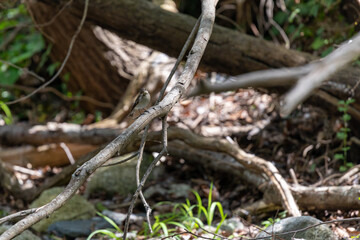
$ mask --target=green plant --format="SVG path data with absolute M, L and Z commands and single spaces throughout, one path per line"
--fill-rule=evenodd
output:
M 338 103 L 338 111 L 342 113 L 342 117 L 341 117 L 343 125 L 340 129 L 336 134 L 337 138 L 342 141 L 341 148 L 341 153 L 337 153 L 333 156 L 337 161 L 338 159 L 343 160 L 343 165 L 338 169 L 342 172 L 346 171 L 347 169 L 352 167 L 354 163 L 348 163 L 347 160 L 347 154 L 350 149 L 350 147 L 348 144 L 348 139 L 350 130 L 348 127 L 350 119 L 351 121 L 351 117 L 348 113 L 349 108 L 350 104 L 355 102 L 355 100 L 351 98 L 350 98 L 345 101 L 341 99 Z
M 286 9 L 285 11 L 275 10 L 274 15 L 274 19 L 284 31 L 287 36 L 288 37 L 292 47 L 305 51 L 313 52 L 323 57 L 325 56 L 334 50 L 334 44 L 338 44 L 349 38 L 356 33 L 355 29 L 355 25 L 351 25 L 347 24 L 343 16 L 339 13 L 338 9 L 340 2 L 339 0 L 309 0 L 305 1 L 285 0 Z M 273 36 L 279 36 L 280 32 L 277 28 L 273 26 L 270 31 Z
M 13 123 L 13 120 L 12 115 L 10 110 L 6 104 L 4 102 L 0 101 L 0 107 L 3 111 L 5 114 L 5 116 L 2 116 L 2 117 L 5 122 L 5 124 L 9 125 Z
M 223 208 L 220 202 L 213 202 L 212 199 L 213 184 L 211 184 L 209 193 L 207 201 L 207 207 L 203 206 L 201 196 L 195 191 L 191 191 L 195 196 L 197 203 L 195 204 L 191 204 L 189 199 L 186 199 L 185 203 L 179 203 L 174 205 L 172 213 L 155 216 L 155 223 L 152 225 L 153 233 L 151 236 L 158 236 L 161 229 L 163 233 L 166 237 L 172 232 L 176 231 L 176 229 L 168 227 L 171 225 L 190 231 L 199 227 L 203 228 L 205 225 L 202 220 L 206 220 L 206 225 L 211 226 L 213 223 L 216 208 L 218 209 L 220 216 L 220 221 L 217 225 L 215 233 L 218 233 L 219 229 L 226 218 L 226 214 L 224 214 Z M 149 230 L 145 230 L 145 234 L 148 234 Z M 166 204 L 164 203 L 160 203 L 157 205 Z
M 21 4 L 13 8 L 7 9 L 0 12 L 0 17 L 1 21 L 0 26 L 0 42 L 1 44 L 0 59 L 5 60 L 20 67 L 28 67 L 31 63 L 31 59 L 35 54 L 45 50 L 45 42 L 41 35 L 31 23 L 31 19 L 27 14 L 25 4 Z M 14 84 L 19 78 L 22 73 L 22 70 L 17 69 L 4 63 L 0 63 L 0 83 L 10 85 Z M 47 55 L 42 62 L 44 62 L 47 57 Z
M 280 221 L 282 219 L 286 217 L 287 211 L 286 210 L 279 213 L 277 218 L 273 219 L 274 218 L 269 218 L 266 220 L 261 222 L 261 223 L 264 227 L 262 228 L 265 229 L 270 226 L 275 224 L 275 223 Z
M 212 195 L 213 183 L 211 183 L 210 189 L 208 197 L 208 204 L 207 209 L 202 205 L 202 201 L 199 194 L 197 192 L 193 191 L 193 193 L 196 197 L 198 204 L 197 203 L 198 213 L 198 217 L 200 217 L 202 211 L 207 221 L 207 225 L 211 227 L 214 218 L 215 212 L 216 207 L 217 207 L 221 217 L 221 219 L 217 226 L 215 233 L 217 233 L 219 230 L 223 222 L 226 218 L 227 215 L 223 213 L 223 208 L 220 202 L 212 202 Z
M 100 234 L 105 235 L 111 238 L 112 239 L 120 240 L 121 238 L 116 235 L 116 231 L 118 233 L 122 233 L 121 229 L 119 228 L 113 220 L 102 214 L 98 212 L 97 213 L 98 215 L 102 217 L 114 227 L 114 229 L 101 229 L 93 231 L 88 237 L 87 240 L 89 240 L 94 236 L 97 234 Z M 114 231 L 115 229 L 115 233 Z

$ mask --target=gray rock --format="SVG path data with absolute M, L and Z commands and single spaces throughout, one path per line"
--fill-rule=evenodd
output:
M 245 228 L 244 224 L 242 223 L 238 217 L 232 217 L 234 218 L 227 219 L 223 222 L 220 228 L 220 229 L 224 231 L 230 235 L 237 231 L 241 230 Z
M 36 231 L 41 232 L 46 231 L 49 226 L 53 223 L 63 220 L 88 219 L 96 215 L 96 211 L 93 205 L 89 203 L 86 199 L 79 195 L 74 195 L 65 205 L 53 213 L 47 218 L 42 220 L 33 226 Z M 39 198 L 34 201 L 30 206 L 30 208 L 36 208 L 48 203 L 65 189 L 61 187 L 56 187 L 47 190 L 42 193 Z
M 41 238 L 40 238 L 34 234 L 30 231 L 28 230 L 26 230 L 18 236 L 12 239 L 17 240 L 41 240 Z M 1 225 L 0 228 L 0 235 L 11 227 L 10 225 Z
M 143 193 L 145 198 L 148 199 L 153 197 L 154 195 L 167 196 L 168 192 L 167 189 L 164 188 L 159 185 L 161 184 L 156 184 L 158 185 L 154 185 L 147 188 L 145 190 Z
M 175 198 L 188 198 L 189 196 L 190 191 L 191 193 L 191 188 L 188 184 L 184 184 L 180 183 L 181 184 L 171 184 L 170 187 L 169 194 L 170 194 Z
M 95 218 L 84 220 L 79 220 L 61 221 L 51 224 L 48 228 L 48 232 L 57 236 L 64 237 L 69 237 L 73 238 L 78 237 L 86 237 L 90 235 L 93 231 L 100 229 L 105 229 L 109 228 L 112 229 L 114 228 L 111 224 L 101 217 L 93 217 Z
M 127 214 L 120 213 L 107 210 L 105 210 L 101 213 L 104 215 L 108 217 L 114 221 L 117 225 L 123 225 L 123 223 L 125 220 L 127 216 Z M 130 217 L 130 223 L 134 223 L 140 226 L 141 226 L 144 221 L 144 217 L 138 216 L 134 214 L 131 214 Z
M 125 196 L 130 193 L 132 194 L 136 189 L 136 178 L 135 174 L 136 170 L 137 159 L 133 157 L 133 159 L 127 162 L 122 164 L 99 168 L 93 175 L 87 183 L 86 194 L 88 197 L 91 193 L 100 192 L 105 193 L 109 195 L 119 194 Z M 153 159 L 152 155 L 144 154 L 144 158 L 142 162 L 141 169 L 141 177 L 145 172 L 147 167 L 149 166 Z M 163 168 L 160 164 L 160 166 L 155 167 L 153 171 L 148 180 L 148 181 L 155 178 L 163 172 Z M 114 161 L 120 161 L 128 156 L 122 156 L 122 158 L 118 158 Z
M 336 240 L 337 238 L 327 225 L 321 225 L 307 229 L 307 230 L 295 233 L 281 234 L 286 232 L 298 230 L 302 229 L 315 224 L 323 222 L 313 217 L 307 216 L 302 216 L 300 217 L 291 217 L 283 219 L 271 226 L 265 229 L 265 231 L 258 234 L 257 238 L 269 239 L 273 239 L 268 233 L 278 235 L 279 238 L 286 240 L 298 239 L 315 240 Z

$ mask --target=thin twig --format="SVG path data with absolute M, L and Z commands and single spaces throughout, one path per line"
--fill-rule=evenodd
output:
M 71 164 L 71 165 L 75 164 L 75 160 L 68 146 L 63 142 L 62 143 L 61 141 L 60 146 L 64 151 L 67 156 L 69 161 Z
M 45 87 L 40 90 L 40 92 L 50 92 L 54 94 L 62 99 L 66 101 L 85 101 L 98 106 L 111 109 L 115 106 L 113 104 L 105 102 L 102 102 L 88 96 L 73 96 L 71 97 L 67 96 L 56 89 L 52 87 Z M 15 84 L 11 85 L 5 84 L 1 84 L 0 82 L 0 87 L 6 88 L 9 89 L 16 89 L 29 92 L 34 91 L 34 88 L 29 87 Z
M 165 93 L 165 91 L 173 76 L 176 71 L 176 70 L 184 57 L 190 45 L 193 41 L 196 33 L 198 30 L 202 16 L 200 16 L 194 26 L 182 49 L 171 71 L 161 90 L 158 98 L 156 102 L 156 104 L 161 101 Z
M 60 74 L 64 68 L 71 54 L 75 41 L 81 30 L 84 24 L 87 15 L 89 0 L 85 0 L 85 4 L 82 18 L 80 23 L 75 33 L 72 38 L 66 55 L 59 69 L 53 77 L 48 81 L 29 94 L 18 99 L 13 101 L 8 102 L 5 104 L 9 105 L 17 103 L 29 98 L 37 93 L 43 88 L 44 88 L 53 82 Z
M 198 30 L 200 24 L 201 16 L 200 16 L 194 26 L 181 51 L 169 75 L 162 88 L 156 101 L 155 105 L 159 103 L 162 99 L 165 93 L 165 91 L 180 63 L 185 55 L 187 50 L 192 42 L 195 36 L 195 34 Z M 139 188 L 140 180 L 140 170 L 141 162 L 143 157 L 143 153 L 146 142 L 147 134 L 150 126 L 150 122 L 144 130 L 139 150 L 139 154 L 136 169 L 136 177 L 137 185 Z M 152 233 L 151 221 L 150 220 L 151 209 L 143 195 L 142 190 L 140 190 L 139 194 L 144 205 L 146 212 L 148 226 L 151 233 Z M 128 226 L 127 228 L 128 222 L 125 223 L 125 228 L 127 232 Z M 131 204 L 128 211 L 131 212 L 130 209 L 135 204 Z M 124 229 L 124 235 L 126 239 L 126 234 Z M 163 123 L 163 127 L 167 124 Z M 165 119 L 167 118 L 162 118 Z
M 225 237 L 218 234 L 212 232 L 200 226 L 198 226 L 199 228 L 208 233 L 220 238 L 221 239 L 229 239 Z
M 130 218 L 131 215 L 136 202 L 139 195 L 141 196 L 142 194 L 142 189 L 145 183 L 147 178 L 150 174 L 157 163 L 161 158 L 163 156 L 167 154 L 167 115 L 162 118 L 162 134 L 163 138 L 162 140 L 163 144 L 163 148 L 161 152 L 159 154 L 153 161 L 147 169 L 146 172 L 141 180 L 141 183 L 138 179 L 139 175 L 137 170 L 137 181 L 138 187 L 132 198 L 131 202 L 125 222 L 124 230 L 123 239 L 126 239 L 127 234 L 129 226 Z M 150 219 L 151 208 L 149 206 L 146 202 L 144 197 L 142 200 L 145 206 L 147 219 L 150 231 L 152 232 L 151 226 Z M 141 152 L 139 153 L 143 152 L 143 148 Z M 144 137 L 142 141 L 145 139 Z M 144 144 L 145 146 L 145 142 L 144 140 Z
M 25 210 L 9 215 L 4 217 L 0 219 L 0 225 L 6 222 L 13 220 L 13 219 L 22 218 L 28 215 L 36 212 L 39 208 L 32 208 L 30 209 Z
M 50 21 L 44 23 L 36 24 L 35 23 L 35 27 L 38 27 L 39 28 L 51 25 L 56 19 L 56 18 L 60 16 L 63 11 L 73 2 L 73 0 L 69 0 L 66 4 L 64 4 L 60 10 L 50 19 Z
M 17 66 L 17 65 L 5 60 L 1 59 L 0 58 L 0 62 L 3 62 L 1 63 L 6 64 L 17 69 L 21 71 L 23 71 L 34 77 L 38 79 L 42 82 L 45 82 L 45 79 L 34 72 L 27 69 L 28 68 L 23 68 L 19 66 Z
M 126 162 L 132 159 L 133 158 L 138 155 L 138 152 L 135 153 L 128 157 L 119 161 L 119 162 L 112 163 L 110 164 L 103 165 L 100 167 L 107 167 L 121 164 Z
M 139 151 L 139 153 L 136 168 L 136 180 L 138 188 L 140 184 L 140 171 L 141 163 L 143 158 L 143 154 L 146 142 L 148 131 L 150 127 L 150 124 L 148 124 L 144 130 L 140 146 Z M 144 207 L 146 211 L 146 214 L 148 227 L 151 233 L 153 232 L 152 230 L 150 218 L 151 211 L 152 211 L 145 198 L 142 192 L 142 190 L 141 189 L 139 193 L 140 195 L 141 200 L 143 203 Z

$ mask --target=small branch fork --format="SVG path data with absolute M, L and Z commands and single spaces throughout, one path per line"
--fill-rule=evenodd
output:
M 31 214 L 14 225 L 6 231 L 0 236 L 0 240 L 7 240 L 13 238 L 34 224 L 48 216 L 65 204 L 76 192 L 79 188 L 94 171 L 107 161 L 115 154 L 124 150 L 128 144 L 132 142 L 143 129 L 154 119 L 158 117 L 164 117 L 178 101 L 188 87 L 199 65 L 200 60 L 202 57 L 211 35 L 215 17 L 215 6 L 218 0 L 202 0 L 202 15 L 198 31 L 184 67 L 184 70 L 180 76 L 177 83 L 159 103 L 148 109 L 144 114 L 140 116 L 125 130 L 116 138 L 92 158 L 81 166 L 74 172 L 70 181 L 62 193 L 61 193 L 50 202 L 36 212 Z M 150 173 L 151 165 L 155 166 L 156 161 L 153 161 L 139 185 L 138 189 L 135 194 L 138 195 L 147 178 Z M 87 10 L 88 0 L 86 0 L 85 4 L 84 17 Z M 162 150 L 157 158 L 165 154 L 166 150 Z M 166 124 L 163 130 L 166 138 Z M 167 140 L 162 142 L 166 146 Z M 58 72 L 62 71 L 61 67 Z
M 148 177 L 154 168 L 161 158 L 163 156 L 167 154 L 167 116 L 163 116 L 165 117 L 162 117 L 162 138 L 163 148 L 156 158 L 153 161 L 148 168 L 140 182 L 138 178 L 138 166 L 137 169 L 137 175 L 138 187 L 133 196 L 131 201 L 130 208 L 129 206 L 127 217 L 125 221 L 125 225 L 124 230 L 123 239 L 126 239 L 129 227 L 130 217 L 138 197 L 140 195 L 144 204 L 146 211 L 147 220 L 149 227 L 150 231 L 152 231 L 150 219 L 151 208 L 150 207 L 147 203 L 142 193 L 142 189 Z M 142 148 L 139 155 L 142 156 L 143 148 Z M 140 147 L 144 147 L 145 144 L 144 144 Z M 142 161 L 138 161 L 138 163 L 140 162 Z
M 142 136 L 141 143 L 139 148 L 139 152 L 136 169 L 136 176 L 137 186 L 141 188 L 139 190 L 139 194 L 142 201 L 146 210 L 147 221 L 151 234 L 152 232 L 151 222 L 150 219 L 151 209 L 143 195 L 142 191 L 142 187 L 140 187 L 140 175 L 140 171 L 141 163 L 143 158 L 143 154 L 150 124 L 148 124 L 145 128 Z M 167 87 L 171 80 L 190 45 L 190 44 L 194 39 L 195 35 L 198 30 L 200 24 L 201 16 L 200 16 L 197 21 L 183 47 L 181 52 L 170 73 L 161 90 L 158 98 L 155 104 L 156 106 L 160 102 L 164 95 Z M 128 210 L 129 213 L 125 222 L 124 240 L 126 238 L 126 233 L 127 233 L 130 216 L 137 198 L 138 197 L 134 195 L 133 201 Z M 167 135 L 167 129 L 163 128 L 167 128 L 166 121 L 167 116 L 164 116 L 162 119 L 163 136 L 166 132 Z M 167 153 L 166 147 L 167 149 L 167 145 L 163 138 L 164 149 Z M 157 157 L 154 161 L 158 161 Z M 153 170 L 151 168 L 150 172 Z M 159 155 L 161 158 L 160 154 Z

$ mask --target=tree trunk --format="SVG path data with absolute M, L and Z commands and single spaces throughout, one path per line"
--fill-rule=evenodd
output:
M 62 77 L 70 73 L 67 87 L 74 93 L 80 92 L 84 95 L 106 103 L 109 103 L 115 106 L 121 98 L 122 94 L 124 93 L 133 73 L 129 72 L 123 76 L 119 75 L 120 68 L 125 66 L 114 66 L 114 58 L 116 58 L 116 63 L 123 63 L 117 59 L 113 50 L 108 47 L 103 39 L 107 37 L 111 39 L 111 33 L 95 27 L 90 22 L 86 22 L 76 40 L 69 59 L 62 73 Z M 62 10 L 60 6 L 56 6 L 34 1 L 26 1 L 28 9 L 43 35 L 52 46 L 50 57 L 55 62 L 62 62 L 68 52 L 70 42 L 80 22 L 79 16 L 70 13 L 67 7 Z M 83 107 L 90 112 L 97 110 L 95 106 L 89 103 L 84 103 Z M 112 109 L 105 108 L 99 109 L 106 113 L 110 113 Z M 60 11 L 60 15 L 56 16 Z

